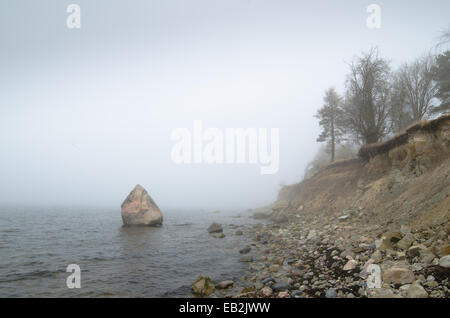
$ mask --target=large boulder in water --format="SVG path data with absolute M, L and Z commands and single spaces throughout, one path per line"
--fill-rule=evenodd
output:
M 163 220 L 163 216 L 159 208 L 147 192 L 142 186 L 138 184 L 130 193 L 124 201 L 121 206 L 121 212 L 124 225 L 146 225 L 150 226 L 155 225 L 161 225 Z

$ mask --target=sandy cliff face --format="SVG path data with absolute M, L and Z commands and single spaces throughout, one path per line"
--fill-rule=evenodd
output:
M 300 183 L 284 187 L 280 192 L 276 203 L 274 204 L 272 218 L 276 220 L 285 221 L 297 217 L 308 216 L 308 218 L 338 218 L 346 210 L 358 211 L 358 217 L 351 221 L 362 225 L 379 227 L 381 232 L 387 228 L 395 228 L 403 224 L 410 224 L 416 228 L 441 224 L 449 224 L 450 212 L 450 116 L 446 115 L 435 120 L 415 124 L 402 133 L 385 142 L 363 147 L 359 153 L 359 158 L 330 164 L 311 178 Z

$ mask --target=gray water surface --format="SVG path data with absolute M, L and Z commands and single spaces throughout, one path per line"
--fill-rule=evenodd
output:
M 245 265 L 239 262 L 239 248 L 246 244 L 244 237 L 234 235 L 236 228 L 232 225 L 249 224 L 253 222 L 246 217 L 234 218 L 232 214 L 191 211 L 164 211 L 164 223 L 162 227 L 123 227 L 119 209 L 49 208 L 32 208 L 0 207 L 0 297 L 159 297 L 164 296 L 177 297 L 190 296 L 190 286 L 198 275 L 207 274 L 215 281 L 240 277 L 245 269 Z M 78 264 L 81 269 L 81 289 L 69 289 L 66 285 L 66 279 L 70 274 L 65 271 L 69 264 Z M 213 220 L 223 224 L 226 237 L 220 240 L 209 236 L 206 229 Z

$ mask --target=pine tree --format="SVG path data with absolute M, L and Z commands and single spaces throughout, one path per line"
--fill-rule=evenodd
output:
M 432 109 L 432 113 L 446 113 L 450 111 L 450 51 L 447 51 L 442 54 L 438 56 L 436 60 L 436 64 L 433 70 L 434 78 L 437 83 L 437 92 L 436 96 L 440 101 L 440 105 Z
M 325 92 L 324 101 L 324 105 L 318 111 L 315 117 L 319 119 L 319 125 L 323 128 L 317 140 L 319 142 L 328 142 L 329 150 L 331 157 L 331 161 L 334 161 L 335 155 L 336 144 L 340 143 L 343 135 L 342 125 L 343 121 L 343 112 L 341 106 L 341 98 L 336 92 L 334 88 L 330 88 Z

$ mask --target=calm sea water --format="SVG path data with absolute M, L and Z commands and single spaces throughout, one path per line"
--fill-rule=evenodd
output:
M 164 211 L 164 225 L 158 228 L 148 227 L 123 227 L 119 209 L 35 208 L 0 207 L 0 297 L 158 297 L 163 296 L 176 297 L 189 296 L 191 284 L 199 274 L 207 274 L 214 280 L 234 279 L 241 276 L 246 266 L 239 262 L 239 248 L 246 244 L 244 236 L 234 236 L 234 225 L 249 224 L 253 222 L 247 217 L 235 218 L 231 214 L 191 211 Z M 67 289 L 66 279 L 70 274 L 65 271 L 68 264 L 78 264 L 81 269 L 81 289 Z M 222 239 L 211 238 L 206 229 L 213 220 L 223 224 L 226 237 Z

